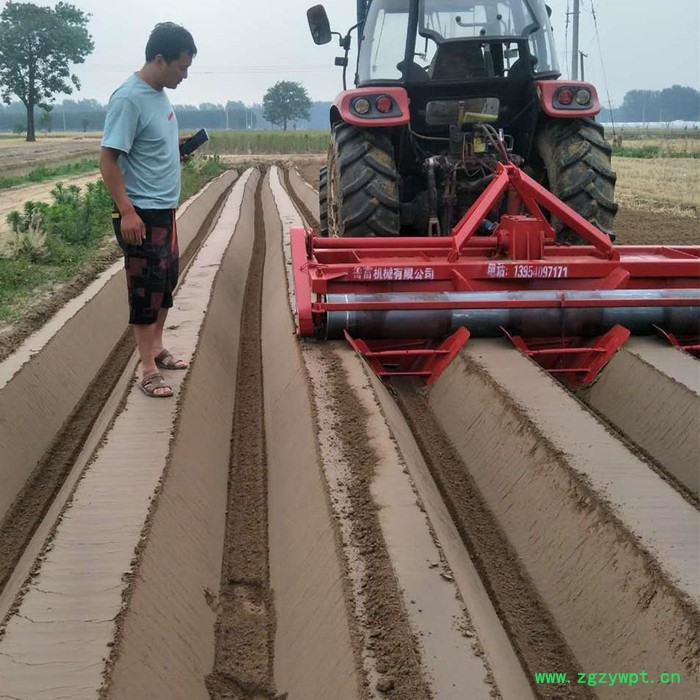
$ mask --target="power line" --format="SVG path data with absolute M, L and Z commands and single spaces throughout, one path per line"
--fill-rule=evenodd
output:
M 328 64 L 318 65 L 310 65 L 289 65 L 281 66 L 277 65 L 235 66 L 200 66 L 190 69 L 189 75 L 224 75 L 293 72 L 307 73 L 336 72 L 337 68 Z M 80 72 L 99 73 L 121 73 L 133 70 L 133 66 L 121 66 L 113 64 L 93 64 L 77 68 Z
M 601 44 L 596 12 L 593 4 L 593 0 L 591 0 L 591 9 L 594 25 L 600 59 L 603 74 L 603 78 L 605 87 L 610 115 L 613 131 L 613 135 L 615 135 L 615 124 L 613 116 L 611 100 L 607 75 L 603 58 L 602 46 Z

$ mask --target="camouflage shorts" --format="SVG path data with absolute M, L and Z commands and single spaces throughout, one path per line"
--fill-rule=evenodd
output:
M 155 324 L 160 308 L 171 308 L 173 304 L 173 294 L 178 280 L 179 270 L 179 254 L 174 210 L 148 210 L 136 208 L 136 212 L 145 224 L 146 234 L 142 244 L 138 246 L 125 243 L 121 234 L 121 218 L 118 212 L 113 213 L 113 224 L 117 240 L 124 254 L 130 312 L 129 323 L 139 325 Z

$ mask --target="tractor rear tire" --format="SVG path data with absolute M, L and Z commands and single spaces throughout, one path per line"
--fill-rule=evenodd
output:
M 398 172 L 396 167 L 391 140 L 382 129 L 361 129 L 345 123 L 340 123 L 333 128 L 328 167 L 327 202 L 326 214 L 329 235 L 343 237 L 396 236 L 400 233 Z
M 328 237 L 329 233 L 328 218 L 328 166 L 322 166 L 319 171 L 319 235 L 323 237 Z
M 614 240 L 613 221 L 619 207 L 614 200 L 615 184 L 617 177 L 611 166 L 612 147 L 603 138 L 603 127 L 592 120 L 586 119 L 563 120 L 550 120 L 537 139 L 539 153 L 545 165 L 550 191 L 571 208 Z M 576 244 L 586 242 L 555 217 L 552 222 L 558 242 Z

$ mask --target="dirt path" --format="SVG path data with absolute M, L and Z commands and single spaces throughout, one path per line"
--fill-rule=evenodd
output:
M 0 139 L 0 169 L 4 175 L 23 175 L 40 166 L 54 167 L 61 164 L 88 158 L 97 158 L 100 150 L 100 134 L 90 134 L 80 135 L 72 134 L 65 136 L 38 137 L 37 142 L 29 143 L 20 139 Z

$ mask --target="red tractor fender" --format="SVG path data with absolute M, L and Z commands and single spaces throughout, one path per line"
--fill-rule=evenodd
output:
M 336 98 L 331 109 L 331 126 L 341 120 L 351 125 L 365 128 L 390 127 L 408 124 L 410 119 L 408 91 L 401 87 L 384 87 L 370 87 L 353 89 L 341 92 Z M 362 107 L 367 107 L 360 100 L 366 100 L 369 108 L 364 114 L 355 107 L 359 102 Z
M 592 84 L 580 81 L 543 80 L 534 82 L 543 111 L 550 117 L 563 118 L 581 118 L 596 116 L 600 111 L 600 104 L 596 88 Z M 588 95 L 588 101 L 583 100 Z

